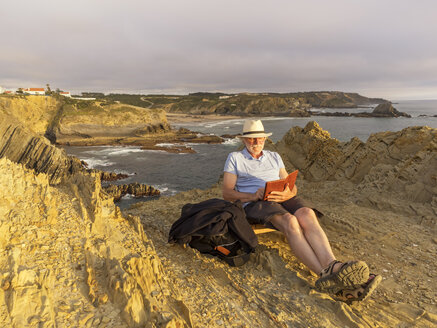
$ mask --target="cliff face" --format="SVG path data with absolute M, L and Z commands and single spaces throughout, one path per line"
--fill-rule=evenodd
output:
M 190 101 L 177 103 L 171 105 L 167 105 L 166 109 L 171 112 L 179 112 L 195 114 L 225 114 L 240 115 L 247 114 L 251 115 L 274 114 L 288 115 L 292 111 L 298 109 L 306 109 L 310 107 L 303 98 L 287 97 L 279 97 L 251 95 L 238 95 L 224 100 L 210 99 L 212 100 L 205 99 L 197 102 L 195 98 Z
M 386 102 L 386 100 L 377 98 L 368 98 L 355 93 L 348 93 L 332 91 L 325 92 L 307 92 L 285 93 L 264 93 L 260 94 L 252 93 L 228 94 L 218 93 L 195 93 L 183 96 L 149 95 L 151 96 L 136 95 L 114 94 L 103 97 L 112 101 L 119 101 L 147 108 L 163 108 L 168 112 L 186 113 L 195 114 L 210 114 L 259 115 L 270 114 L 300 116 L 304 116 L 309 115 L 306 110 L 312 107 L 328 107 L 339 108 L 365 106 Z
M 170 127 L 167 121 L 165 111 L 161 109 L 150 109 L 122 104 L 93 101 L 84 101 L 51 96 L 0 96 L 0 110 L 2 114 L 13 118 L 15 122 L 25 126 L 29 133 L 33 132 L 38 136 L 46 136 L 54 143 L 62 144 L 80 142 L 92 144 L 97 139 L 105 139 L 102 143 L 109 143 L 122 138 L 147 138 L 169 132 Z
M 0 158 L 4 157 L 9 159 L 14 162 L 22 164 L 38 173 L 46 173 L 51 183 L 58 183 L 72 173 L 77 172 L 82 170 L 82 166 L 79 160 L 66 155 L 65 151 L 54 146 L 44 137 L 33 132 L 27 125 L 23 125 L 20 121 L 0 108 Z
M 15 96 L 1 97 L 0 95 L 0 110 L 13 116 L 19 122 L 27 127 L 27 128 L 40 135 L 44 135 L 50 123 L 53 119 L 58 111 L 61 105 L 59 101 L 56 98 L 47 96 Z
M 95 102 L 87 105 L 79 103 L 65 104 L 62 115 L 57 126 L 54 130 L 57 143 L 64 143 L 78 139 L 87 139 L 103 137 L 111 138 L 132 137 L 141 137 L 155 134 L 168 132 L 170 128 L 168 124 L 164 110 L 156 109 L 149 109 L 121 104 L 116 104 L 106 105 L 103 103 Z
M 174 294 L 164 279 L 163 268 L 152 243 L 145 235 L 137 218 L 131 217 L 124 219 L 110 197 L 102 192 L 98 177 L 79 174 L 73 175 L 61 185 L 51 187 L 48 177 L 43 174 L 36 175 L 18 164 L 2 158 L 0 162 L 0 190 L 7 190 L 0 197 L 0 315 L 2 327 L 25 327 L 30 326 L 47 327 L 76 325 L 80 327 L 91 327 L 111 325 L 121 327 L 137 327 L 147 325 L 174 327 L 183 327 L 185 321 L 174 304 L 179 304 L 170 294 Z

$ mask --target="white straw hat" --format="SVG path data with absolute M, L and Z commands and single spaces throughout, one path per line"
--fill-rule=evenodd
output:
M 243 138 L 251 138 L 268 137 L 272 135 L 272 133 L 265 133 L 263 125 L 261 121 L 262 120 L 246 120 L 244 123 L 243 130 L 243 134 L 238 137 Z

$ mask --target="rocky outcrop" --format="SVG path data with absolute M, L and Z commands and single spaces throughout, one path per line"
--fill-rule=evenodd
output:
M 27 129 L 38 135 L 44 135 L 46 132 L 51 122 L 58 112 L 62 105 L 56 98 L 48 96 L 35 96 L 29 95 L 27 96 L 0 96 L 0 111 L 4 112 L 12 116 L 20 123 L 25 125 Z
M 422 215 L 430 218 L 437 213 L 437 130 L 427 127 L 410 127 L 397 132 L 384 132 L 372 134 L 365 143 L 354 137 L 348 142 L 340 142 L 334 139 L 315 122 L 309 122 L 305 128 L 295 127 L 290 130 L 276 146 L 278 150 L 290 167 L 299 169 L 307 181 L 327 181 L 348 182 L 353 183 L 357 198 L 362 203 L 367 196 L 367 203 L 372 204 L 380 202 L 384 199 L 402 199 L 424 204 L 427 209 Z M 391 206 L 399 207 L 400 202 Z
M 308 110 L 296 108 L 297 109 L 292 109 L 287 115 L 287 116 L 292 117 L 310 117 L 311 115 L 311 114 Z
M 145 327 L 188 327 L 190 318 L 186 311 L 181 310 L 182 303 L 174 298 L 175 292 L 165 279 L 163 267 L 152 243 L 145 235 L 141 224 L 136 217 L 123 218 L 111 198 L 103 193 L 97 176 L 75 174 L 62 184 L 51 186 L 47 174 L 36 175 L 22 166 L 1 157 L 0 162 L 0 190 L 7 191 L 0 194 L 0 321 L 3 327 L 64 327 L 68 326 L 87 327 Z
M 17 163 L 24 164 L 27 168 L 32 169 L 37 173 L 46 173 L 51 183 L 58 183 L 73 173 L 84 170 L 81 163 L 78 159 L 66 155 L 65 151 L 54 146 L 45 138 L 36 134 L 26 126 L 21 123 L 11 115 L 0 109 L 0 158 L 5 157 Z
M 151 135 L 165 133 L 170 131 L 170 126 L 168 125 L 164 111 L 159 109 L 148 109 L 122 104 L 112 104 L 108 105 L 101 102 L 86 103 L 86 107 L 81 101 L 64 104 L 63 113 L 54 131 L 56 142 L 60 144 L 79 144 L 84 142 L 97 144 L 101 140 L 107 143 L 122 139 L 147 137 Z
M 371 112 L 372 116 L 377 117 L 410 117 L 412 116 L 403 112 L 399 112 L 396 108 L 395 109 L 391 103 L 382 103 L 384 104 L 380 104 Z
M 135 183 L 130 183 L 132 184 L 110 185 L 103 188 L 110 196 L 114 197 L 114 201 L 118 201 L 127 194 L 131 195 L 135 197 L 155 196 L 160 195 L 160 191 L 151 186 L 143 184 Z
M 331 112 L 311 111 L 311 115 L 320 116 L 325 116 L 346 117 L 404 117 L 411 118 L 411 115 L 403 112 L 400 112 L 396 109 L 395 109 L 391 103 L 384 103 L 377 106 L 372 112 L 361 112 L 357 113 L 341 112 Z

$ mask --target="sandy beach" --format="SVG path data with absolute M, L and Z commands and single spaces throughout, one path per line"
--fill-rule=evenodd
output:
M 226 115 L 216 115 L 212 114 L 202 115 L 191 114 L 175 113 L 167 113 L 166 116 L 167 116 L 167 120 L 169 124 L 187 123 L 200 122 L 219 121 L 231 119 L 239 119 L 245 118 L 240 116 Z

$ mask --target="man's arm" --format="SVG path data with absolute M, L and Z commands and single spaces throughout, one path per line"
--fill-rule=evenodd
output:
M 237 181 L 237 176 L 234 174 L 228 172 L 224 172 L 223 186 L 222 191 L 223 198 L 228 201 L 234 201 L 239 200 L 243 202 L 250 202 L 254 201 L 261 200 L 264 192 L 264 188 L 260 188 L 254 193 L 247 193 L 239 192 L 234 189 Z
M 283 191 L 272 191 L 268 196 L 268 200 L 271 201 L 280 202 L 278 203 L 283 202 L 297 195 L 297 188 L 295 184 L 292 190 L 289 189 L 288 183 Z M 279 175 L 282 180 L 288 176 L 287 170 L 286 172 L 285 168 L 281 168 L 279 172 Z

